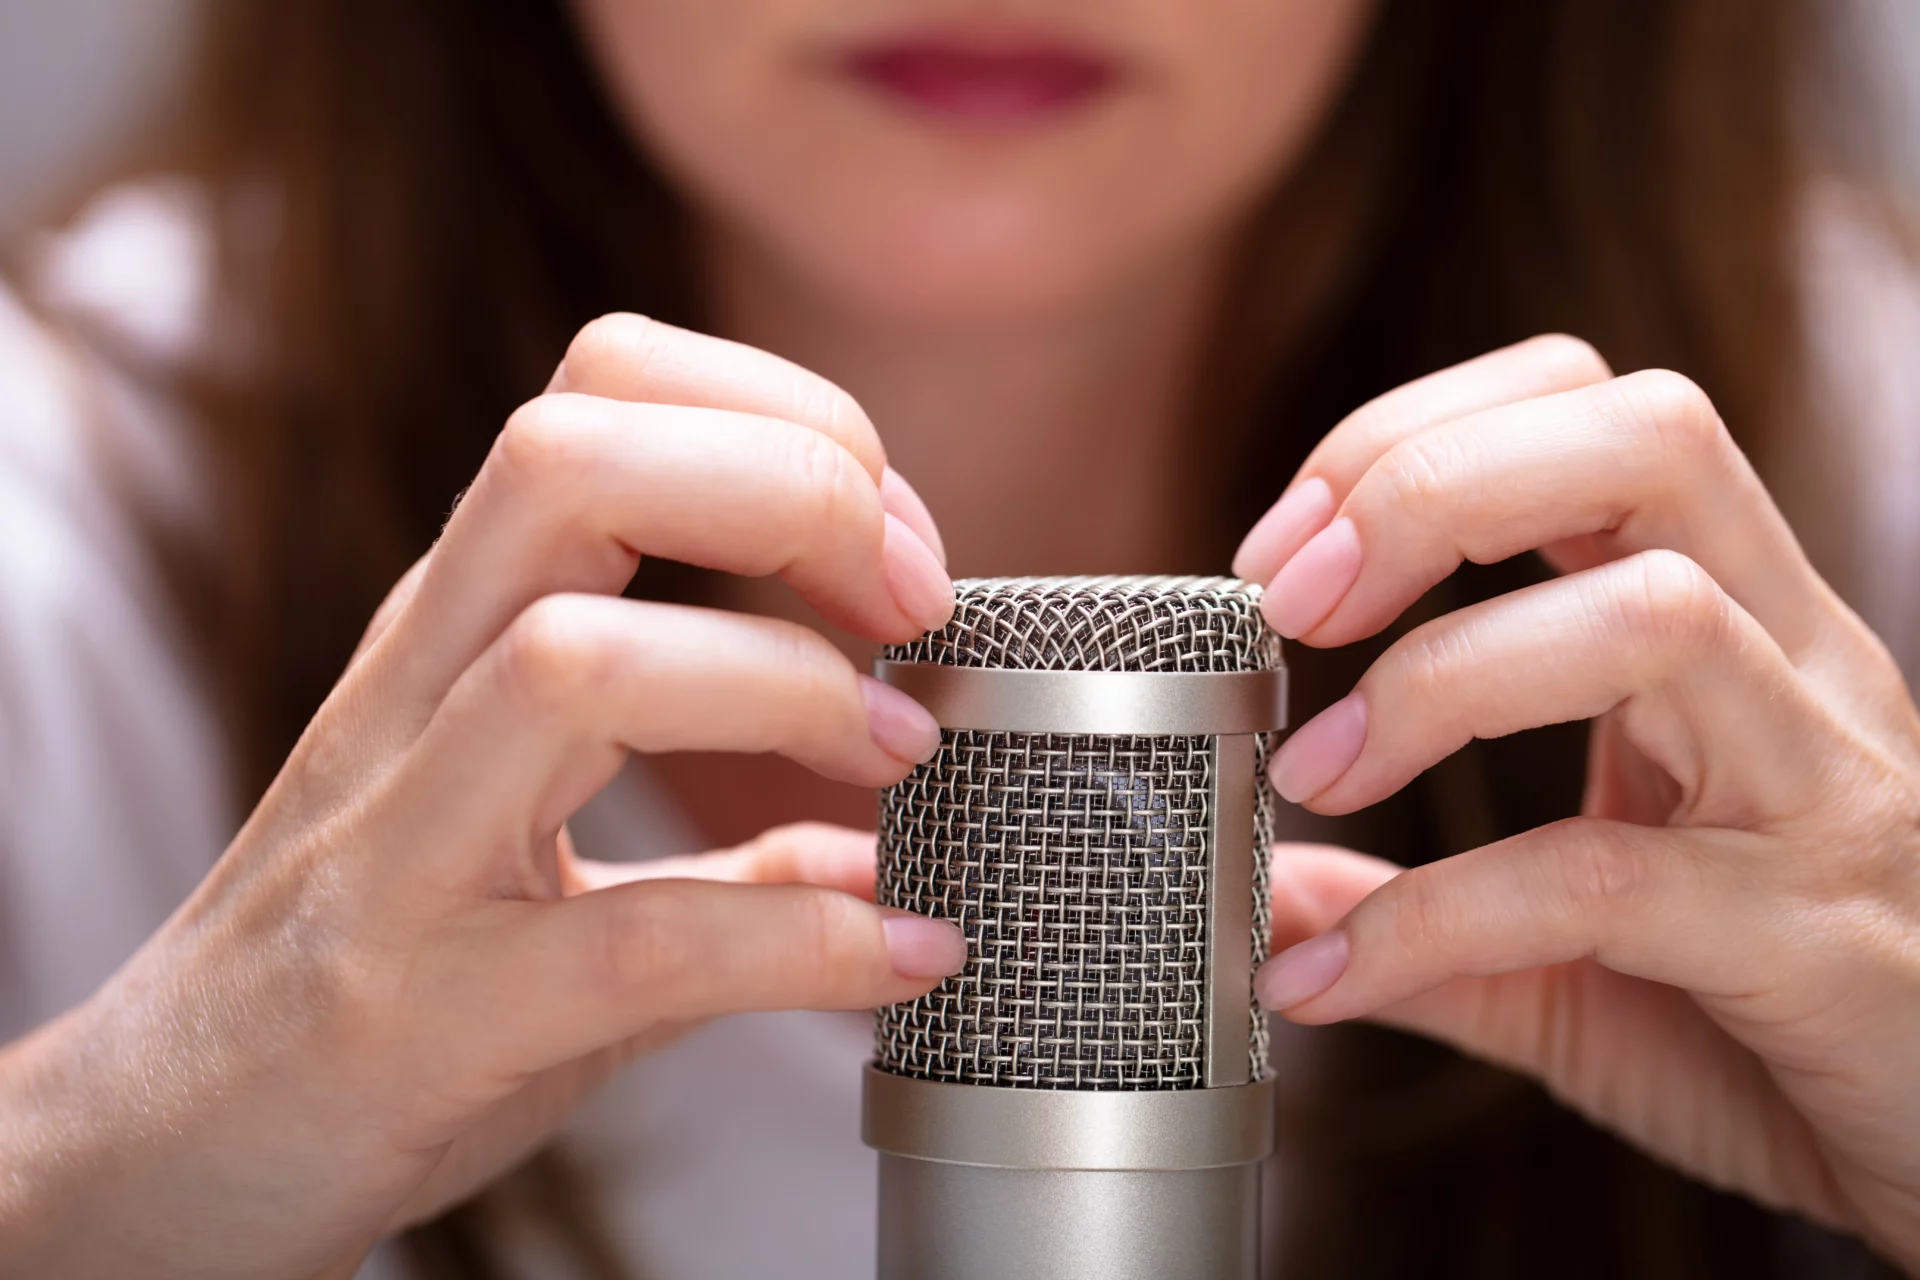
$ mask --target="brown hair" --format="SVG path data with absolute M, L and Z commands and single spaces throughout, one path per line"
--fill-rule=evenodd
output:
M 426 546 L 512 408 L 538 390 L 578 325 L 602 312 L 629 308 L 697 327 L 702 321 L 681 207 L 603 101 L 560 0 L 217 0 L 183 161 L 213 196 L 226 321 L 195 387 L 227 521 L 222 553 L 182 577 L 242 744 L 244 798 L 256 795 L 328 689 L 385 588 Z M 1194 409 L 1223 461 L 1202 539 L 1217 563 L 1313 443 L 1344 411 L 1405 378 L 1542 330 L 1589 337 L 1617 367 L 1671 366 L 1702 383 L 1761 462 L 1795 429 L 1806 361 L 1796 277 L 1796 213 L 1815 171 L 1805 128 L 1806 50 L 1820 46 L 1813 0 L 1386 0 L 1371 43 L 1317 145 L 1249 227 L 1239 285 L 1218 326 L 1219 399 Z M 1807 1276 L 1865 1264 L 1838 1244 L 1662 1170 L 1505 1075 L 1389 1033 L 1351 1028 L 1317 1037 L 1321 1064 L 1290 1109 L 1283 1250 L 1291 1276 Z M 1578 806 L 1580 734 L 1565 729 L 1471 747 L 1400 798 L 1355 821 L 1355 843 L 1419 862 L 1562 815 Z M 485 1216 L 471 1209 L 418 1238 L 419 1256 L 469 1275 L 487 1256 L 469 1245 Z M 1345 690 L 1370 653 L 1302 654 L 1303 715 Z M 1538 571 L 1530 559 L 1459 574 L 1432 607 L 1504 589 Z M 606 1254 L 582 1246 L 582 1267 L 607 1271 Z

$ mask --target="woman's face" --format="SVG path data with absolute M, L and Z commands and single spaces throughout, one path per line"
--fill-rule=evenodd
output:
M 614 99 L 651 155 L 731 242 L 825 298 L 903 320 L 950 322 L 1030 314 L 1100 299 L 1132 279 L 1205 246 L 1294 161 L 1335 94 L 1371 19 L 1374 0 L 571 0 Z

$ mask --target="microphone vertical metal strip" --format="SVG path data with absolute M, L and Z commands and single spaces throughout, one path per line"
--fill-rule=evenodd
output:
M 1251 990 L 1253 902 L 1247 887 L 1253 882 L 1254 842 L 1255 738 L 1249 734 L 1234 734 L 1215 737 L 1209 815 L 1209 908 L 1205 1006 L 1207 1037 L 1205 1083 L 1208 1088 L 1247 1084 L 1252 1074 L 1248 1021 Z

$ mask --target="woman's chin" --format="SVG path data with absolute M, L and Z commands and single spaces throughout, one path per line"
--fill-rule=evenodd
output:
M 1102 246 L 1052 237 L 998 242 L 957 231 L 915 234 L 849 236 L 827 245 L 817 240 L 774 255 L 783 261 L 779 271 L 806 294 L 837 311 L 893 324 L 935 328 L 1002 327 L 1082 315 L 1125 298 L 1140 276 L 1144 253 L 1099 250 Z

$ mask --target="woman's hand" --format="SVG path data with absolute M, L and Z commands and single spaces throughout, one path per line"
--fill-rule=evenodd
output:
M 1236 571 L 1270 584 L 1264 610 L 1282 634 L 1322 647 L 1374 634 L 1455 567 L 1540 549 L 1565 577 L 1428 622 L 1391 646 L 1350 695 L 1299 729 L 1276 756 L 1271 773 L 1280 793 L 1320 813 L 1343 814 L 1382 799 L 1470 739 L 1587 717 L 1595 722 L 1584 815 L 1408 872 L 1345 851 L 1299 847 L 1275 859 L 1277 931 L 1294 945 L 1265 964 L 1256 981 L 1263 1002 L 1306 1024 L 1367 1016 L 1430 1034 L 1529 1074 L 1590 1116 L 1707 1180 L 1863 1235 L 1910 1269 L 1920 1265 L 1920 718 L 1889 654 L 1818 576 L 1702 392 L 1670 372 L 1614 377 L 1584 343 L 1549 337 L 1493 354 L 1390 393 L 1337 427 L 1241 548 Z
M 913 702 L 861 675 L 819 635 L 787 623 L 617 598 L 644 553 L 745 574 L 781 574 L 834 623 L 877 640 L 903 641 L 947 620 L 953 596 L 924 507 L 890 471 L 872 426 L 844 392 L 767 354 L 628 316 L 583 330 L 546 393 L 514 415 L 432 553 L 404 580 L 275 783 L 207 880 L 176 916 L 92 1001 L 0 1054 L 0 1272 L 10 1275 L 298 1276 L 351 1266 L 379 1234 L 436 1211 L 525 1153 L 620 1059 L 698 1020 L 749 1009 L 869 1007 L 918 996 L 964 960 L 956 929 L 872 905 L 872 838 L 820 827 L 778 830 L 741 851 L 647 868 L 600 867 L 573 859 L 562 824 L 639 750 L 777 751 L 847 782 L 888 785 L 938 748 L 938 726 Z

